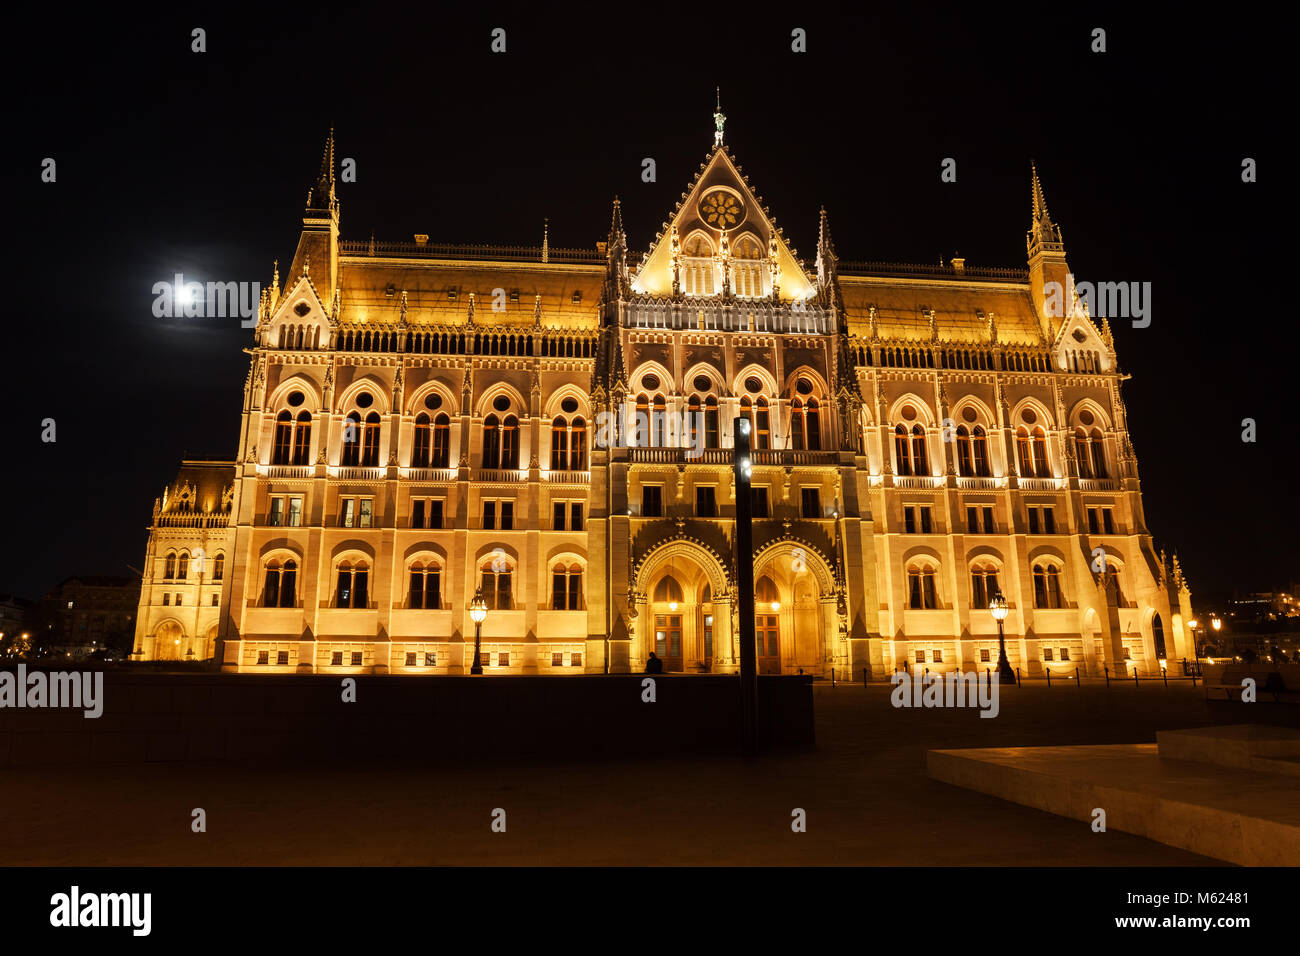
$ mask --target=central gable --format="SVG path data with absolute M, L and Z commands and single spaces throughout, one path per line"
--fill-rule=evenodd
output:
M 779 296 L 782 301 L 804 300 L 816 293 L 816 285 L 802 267 L 758 197 L 749 186 L 724 145 L 715 147 L 674 211 L 669 222 L 631 276 L 631 286 L 635 293 L 656 296 L 671 296 L 673 292 L 672 250 L 674 226 L 682 257 L 691 259 L 716 258 L 723 252 L 724 234 L 731 261 L 761 261 L 766 277 L 774 242 L 776 259 L 779 264 Z

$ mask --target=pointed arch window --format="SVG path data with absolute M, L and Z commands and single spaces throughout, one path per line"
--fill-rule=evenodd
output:
M 218 553 L 215 557 L 213 565 L 213 580 L 216 581 L 222 580 L 224 575 L 224 553 Z
M 501 466 L 501 433 L 500 422 L 495 414 L 489 414 L 483 423 L 483 444 L 482 465 L 483 469 L 495 469 Z
M 163 579 L 173 579 L 175 576 L 176 562 L 176 557 L 175 553 L 168 553 L 165 560 Z
M 562 417 L 558 416 L 553 420 L 552 427 L 551 470 L 556 471 L 568 470 L 569 462 L 569 441 L 568 422 Z
M 520 439 L 518 418 L 509 414 L 502 423 L 501 444 L 501 469 L 517 469 L 519 465 Z
M 768 402 L 766 398 L 760 396 L 755 403 L 755 420 L 753 432 L 755 436 L 755 448 L 762 450 L 769 449 L 771 445 L 770 415 Z
M 715 396 L 708 396 L 705 401 L 704 420 L 704 447 L 711 449 L 720 448 L 719 415 L 718 402 Z
M 342 441 L 342 465 L 347 466 L 356 466 L 360 463 L 361 451 L 362 427 L 360 414 L 355 411 L 348 414 L 344 422 Z
M 1094 428 L 1090 435 L 1091 456 L 1092 470 L 1095 478 L 1103 479 L 1108 477 L 1104 439 L 1100 430 Z
M 181 551 L 177 557 L 176 573 L 175 576 L 177 580 L 184 580 L 187 578 L 188 568 L 190 561 L 190 554 L 186 551 Z
M 973 476 L 974 470 L 973 457 L 969 431 L 966 426 L 962 425 L 957 428 L 956 438 L 958 463 L 958 473 L 962 476 Z
M 273 448 L 272 463 L 279 465 L 287 465 L 291 463 L 293 428 L 291 413 L 287 410 L 280 412 L 276 419 Z
M 911 476 L 913 472 L 908 431 L 904 425 L 900 424 L 895 427 L 895 443 L 896 473 L 901 476 Z
M 639 447 L 646 447 L 649 443 L 650 406 L 646 394 L 639 394 L 636 400 L 636 410 L 634 423 L 632 445 Z
M 431 455 L 432 433 L 429 416 L 422 412 L 415 420 L 414 441 L 411 460 L 411 468 L 430 468 Z
M 917 423 L 912 429 L 912 453 L 914 473 L 919 476 L 926 476 L 930 474 L 925 427 Z
M 691 396 L 688 401 L 687 412 L 687 446 L 692 449 L 701 447 L 701 431 L 703 423 L 703 416 L 699 396 Z
M 791 440 L 792 448 L 796 450 L 803 450 L 805 446 L 805 411 L 802 400 L 796 397 L 791 402 Z
M 433 427 L 433 444 L 431 466 L 437 468 L 449 468 L 449 442 L 450 420 L 446 413 L 440 413 L 435 420 Z
M 666 447 L 666 402 L 664 396 L 660 394 L 655 396 L 651 424 L 651 444 L 655 447 Z
M 1032 477 L 1034 473 L 1034 468 L 1030 437 L 1027 429 L 1023 427 L 1018 428 L 1016 436 L 1018 469 L 1019 477 Z
M 1051 477 L 1051 471 L 1046 442 L 1045 431 L 1040 427 L 1036 427 L 1033 433 L 1033 454 L 1036 477 L 1044 478 Z
M 972 431 L 972 455 L 976 476 L 983 477 L 991 477 L 991 471 L 989 463 L 988 444 L 986 430 L 980 425 L 976 425 Z
M 368 467 L 379 466 L 380 418 L 377 412 L 371 412 L 366 416 L 363 439 L 362 465 Z
M 298 466 L 310 464 L 311 430 L 312 416 L 305 410 L 298 413 L 294 429 L 294 445 L 292 463 Z

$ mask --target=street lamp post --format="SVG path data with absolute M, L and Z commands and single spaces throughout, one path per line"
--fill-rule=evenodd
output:
M 474 595 L 469 608 L 470 616 L 475 625 L 475 643 L 473 664 L 470 671 L 471 675 L 482 675 L 481 654 L 481 626 L 487 615 L 487 605 L 480 587 Z
M 998 665 L 1000 684 L 1016 684 L 1016 679 L 1006 654 L 1004 627 L 1003 623 L 1009 612 L 1009 606 L 1000 590 L 992 598 L 989 605 L 989 611 L 997 622 L 999 637 L 999 656 Z
M 1199 657 L 1199 648 L 1196 633 L 1199 622 L 1195 617 L 1187 621 L 1187 625 L 1191 632 L 1195 659 L 1197 666 L 1198 672 L 1200 668 Z

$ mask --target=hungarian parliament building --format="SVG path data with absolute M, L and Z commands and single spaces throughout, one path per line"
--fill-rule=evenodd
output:
M 1077 300 L 1062 307 L 1052 289 L 1073 288 L 1061 234 L 1031 169 L 1026 269 L 840 261 L 822 209 L 814 260 L 801 259 L 723 141 L 720 113 L 713 147 L 646 251 L 630 248 L 616 198 L 606 239 L 587 249 L 459 246 L 341 239 L 333 134 L 307 201 L 293 265 L 262 292 L 233 461 L 185 461 L 153 509 L 132 659 L 203 662 L 229 672 L 464 675 L 472 666 L 478 616 L 483 674 L 641 673 L 654 652 L 668 673 L 735 673 L 739 666 L 733 431 L 739 418 L 751 423 L 755 620 L 758 672 L 884 679 L 896 670 L 996 670 L 1000 635 L 989 601 L 1004 595 L 1006 655 L 1023 676 L 1153 674 L 1192 653 L 1190 592 L 1176 560 L 1157 550 L 1147 524 L 1111 328 Z

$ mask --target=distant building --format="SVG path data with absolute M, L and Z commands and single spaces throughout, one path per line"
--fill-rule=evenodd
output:
M 8 645 L 15 634 L 20 634 L 27 625 L 27 618 L 32 602 L 11 594 L 0 594 L 0 647 Z
M 103 651 L 125 658 L 130 648 L 139 596 L 139 578 L 132 576 L 74 576 L 64 580 L 45 595 L 49 622 L 44 633 L 33 633 L 33 650 L 40 655 L 78 659 Z
M 1177 564 L 1155 548 L 1147 522 L 1111 326 L 1059 294 L 1073 285 L 1062 238 L 1033 170 L 1026 266 L 1016 269 L 839 261 L 823 209 L 813 262 L 801 259 L 723 142 L 721 112 L 714 144 L 657 238 L 634 253 L 616 199 L 606 240 L 586 249 L 450 246 L 341 239 L 332 134 L 304 212 L 298 248 L 283 288 L 276 269 L 252 338 L 234 462 L 187 462 L 154 508 L 134 648 L 135 659 L 217 659 L 224 670 L 317 673 L 463 673 L 472 663 L 475 630 L 468 609 L 479 592 L 488 606 L 480 659 L 489 672 L 569 674 L 640 671 L 653 651 L 668 671 L 729 673 L 738 668 L 733 421 L 748 421 L 753 436 L 754 586 L 759 670 L 769 673 L 888 675 L 896 667 L 986 669 L 998 661 L 998 627 L 987 608 L 995 593 L 1005 593 L 1007 654 L 1026 674 L 1158 672 L 1160 659 L 1190 657 L 1190 592 Z

